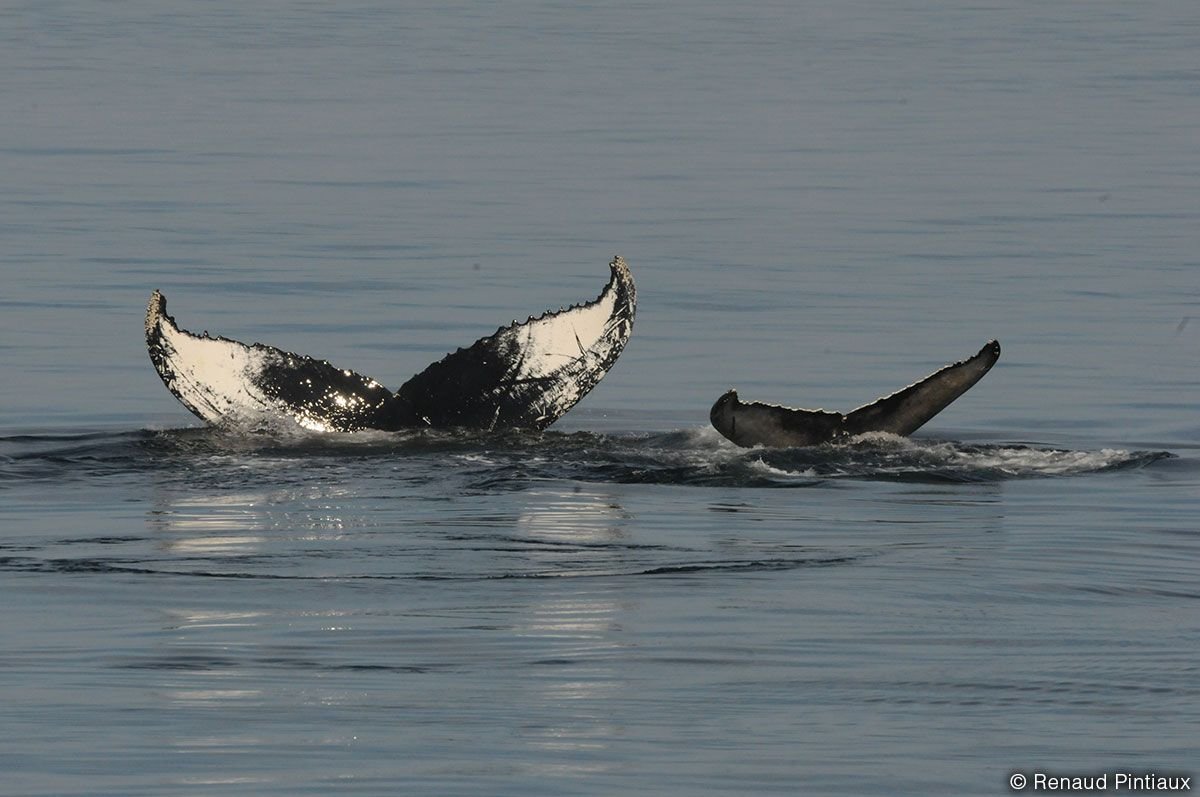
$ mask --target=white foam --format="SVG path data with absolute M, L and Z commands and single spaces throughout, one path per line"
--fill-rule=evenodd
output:
M 748 466 L 750 470 L 769 477 L 776 478 L 786 477 L 789 478 L 818 478 L 821 476 L 812 468 L 808 468 L 800 471 L 783 469 L 772 466 L 768 464 L 760 458 L 748 463 Z
M 867 444 L 877 447 L 884 447 L 901 449 L 914 447 L 913 441 L 909 438 L 894 433 L 883 431 L 869 431 L 850 437 L 849 444 Z
M 975 468 L 999 471 L 1011 475 L 1067 475 L 1100 471 L 1129 461 L 1134 457 L 1129 451 L 1118 449 L 1102 449 L 1098 451 L 1081 451 L 1016 447 L 992 447 L 974 450 L 957 450 L 947 447 L 947 458 L 950 463 Z

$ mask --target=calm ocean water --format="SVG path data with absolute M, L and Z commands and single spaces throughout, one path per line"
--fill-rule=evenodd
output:
M 0 175 L 0 793 L 16 795 L 575 794 L 1004 794 L 1012 773 L 1195 772 L 1200 731 L 1200 159 L 1200 15 L 1192 2 L 917 3 L 408 4 L 130 1 L 13 3 L 0 10 Z M 635 336 L 616 367 L 582 404 L 543 435 L 250 437 L 203 429 L 163 388 L 145 354 L 141 316 L 151 288 L 163 289 L 181 325 L 323 357 L 395 387 L 433 360 L 513 319 L 596 296 L 616 253 L 629 260 L 640 289 Z M 848 410 L 976 351 L 990 337 L 1004 344 L 998 367 L 912 440 L 879 439 L 823 450 L 738 450 L 707 427 L 708 406 L 732 384 L 747 399 Z

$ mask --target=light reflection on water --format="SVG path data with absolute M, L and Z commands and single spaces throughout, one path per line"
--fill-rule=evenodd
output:
M 623 652 L 629 645 L 623 625 L 637 608 L 614 591 L 586 585 L 568 595 L 529 603 L 516 621 L 512 632 L 546 647 L 531 680 L 543 723 L 526 729 L 521 738 L 536 753 L 528 758 L 536 773 L 579 776 L 610 771 L 619 765 L 609 756 L 614 738 L 619 738 L 622 727 L 611 719 L 619 714 L 618 704 L 632 698 L 624 669 L 618 666 Z M 517 531 L 531 539 L 590 546 L 620 545 L 631 538 L 627 528 L 630 518 L 612 494 L 580 488 L 569 490 L 540 489 L 529 492 L 529 501 L 517 520 Z
M 282 609 L 213 609 L 210 604 L 164 612 L 158 652 L 137 665 L 158 677 L 165 707 L 192 716 L 241 715 L 257 706 L 283 702 L 305 711 L 352 710 L 372 694 L 407 693 L 409 680 L 466 672 L 482 678 L 499 677 L 512 698 L 519 694 L 527 716 L 511 743 L 534 752 L 528 758 L 529 771 L 566 776 L 602 772 L 616 765 L 602 756 L 620 732 L 618 704 L 634 699 L 620 667 L 628 618 L 637 606 L 612 584 L 556 579 L 557 584 L 579 583 L 575 588 L 505 590 L 506 599 L 494 606 L 479 607 L 491 590 L 467 587 L 458 600 L 417 594 L 417 605 L 407 605 L 403 596 L 372 588 L 363 602 L 338 592 L 327 593 L 333 604 L 320 603 L 326 578 L 318 578 L 293 607 Z M 148 522 L 167 550 L 178 556 L 251 557 L 269 552 L 279 539 L 311 539 L 309 531 L 333 526 L 352 537 L 370 527 L 360 509 L 337 504 L 335 492 L 305 488 L 292 499 L 275 490 L 258 494 L 242 491 L 210 501 L 196 496 L 178 497 L 149 513 Z M 539 488 L 524 495 L 519 513 L 456 514 L 461 524 L 458 545 L 485 549 L 501 544 L 511 553 L 505 566 L 533 575 L 577 570 L 567 560 L 627 546 L 629 516 L 612 493 L 575 486 L 567 489 Z M 200 736 L 182 735 L 171 742 L 175 748 L 194 754 L 215 754 L 272 745 L 272 739 L 239 732 L 226 737 L 207 731 Z M 354 675 L 375 670 L 375 682 L 365 694 Z M 393 532 L 420 548 L 427 544 L 421 536 L 398 530 Z M 609 572 L 622 566 L 619 556 L 599 569 Z M 238 683 L 265 681 L 268 688 L 241 688 Z M 454 535 L 441 517 L 438 532 Z M 588 752 L 587 760 L 574 760 L 571 753 Z M 433 550 L 427 556 L 451 555 L 453 551 Z

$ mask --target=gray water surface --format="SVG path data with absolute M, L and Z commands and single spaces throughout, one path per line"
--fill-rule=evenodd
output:
M 1200 160 L 1200 13 L 1187 2 L 717 4 L 218 3 L 26 3 L 0 9 L 0 602 L 0 793 L 17 795 L 334 794 L 1003 794 L 1012 773 L 1194 772 L 1200 727 L 1200 454 Z M 164 389 L 145 355 L 141 316 L 151 289 L 162 289 L 181 325 L 324 358 L 395 387 L 431 362 L 512 320 L 597 296 L 614 253 L 631 263 L 640 299 L 633 340 L 611 374 L 574 410 L 544 434 L 254 437 L 204 429 Z M 991 337 L 1004 345 L 998 366 L 910 441 L 883 437 L 814 450 L 738 450 L 707 427 L 708 406 L 731 385 L 746 399 L 848 410 L 974 352 Z

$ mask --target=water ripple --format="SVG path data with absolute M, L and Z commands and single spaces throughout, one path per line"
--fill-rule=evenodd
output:
M 544 481 L 752 488 L 811 488 L 839 478 L 929 482 L 982 482 L 1076 476 L 1145 467 L 1176 456 L 1164 450 L 1072 450 L 1027 443 L 971 443 L 903 438 L 880 434 L 865 435 L 845 444 L 783 449 L 738 449 L 708 429 L 643 434 L 544 433 L 477 436 L 440 432 L 374 433 L 287 436 L 235 435 L 212 428 L 43 435 L 17 435 L 0 438 L 0 483 L 32 479 L 84 479 L 153 470 L 191 483 L 209 478 L 226 484 L 321 480 L 338 471 L 366 478 L 380 476 L 426 484 L 444 480 L 465 491 L 483 493 L 522 490 Z

